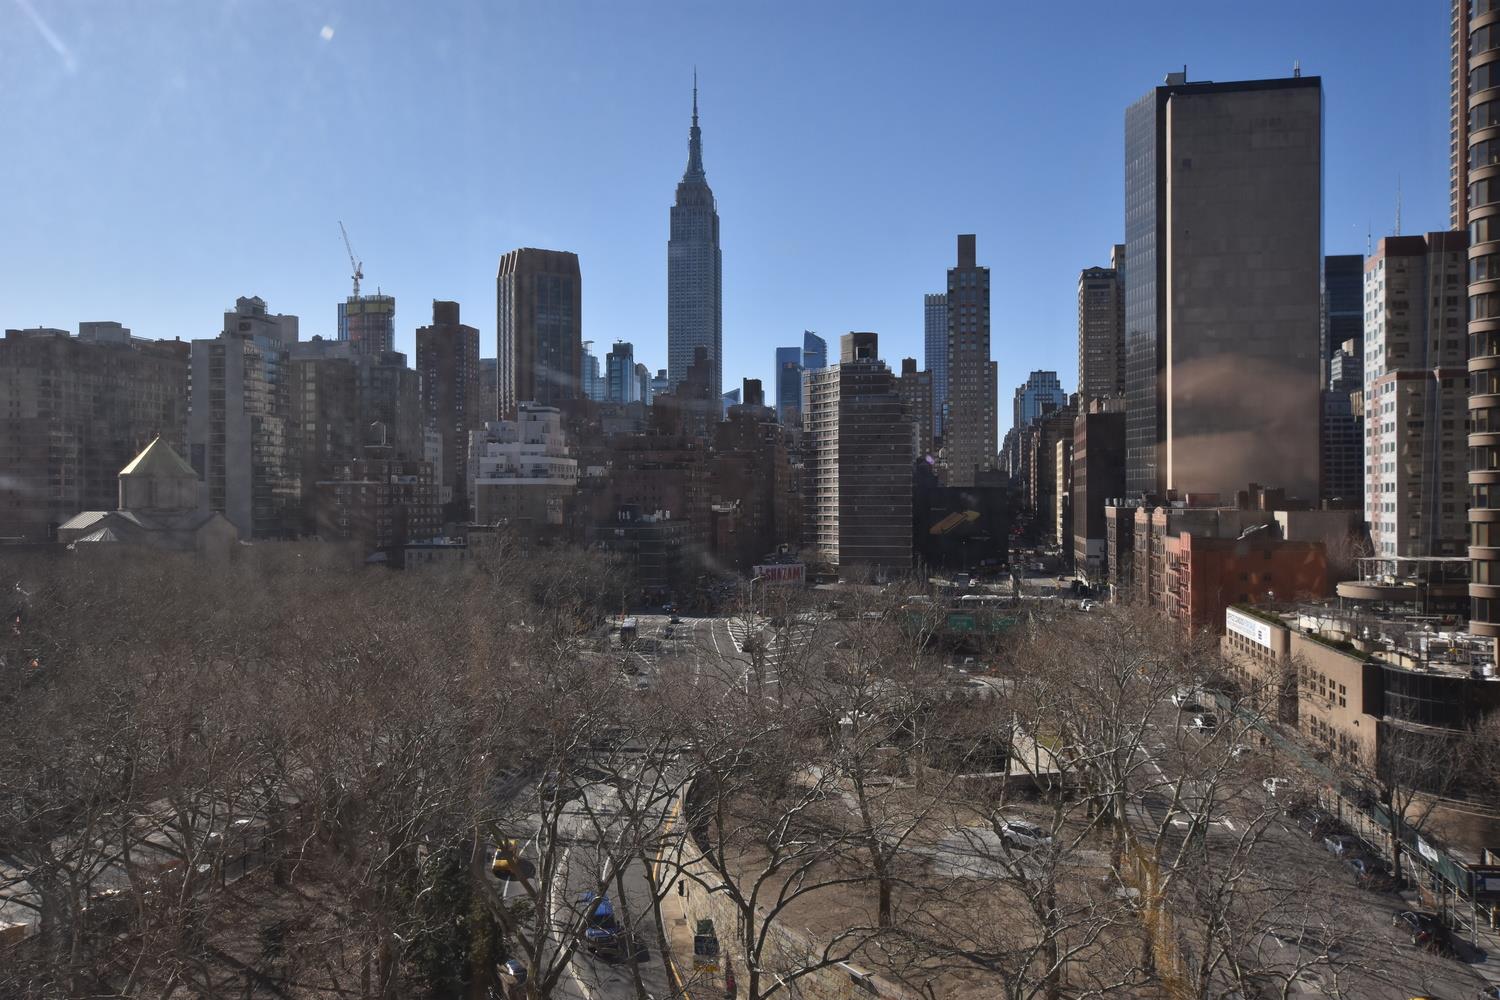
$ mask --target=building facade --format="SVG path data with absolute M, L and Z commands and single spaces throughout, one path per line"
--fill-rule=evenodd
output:
M 606 382 L 600 366 L 600 360 L 592 351 L 592 341 L 584 341 L 582 360 L 582 392 L 585 397 L 595 402 L 602 402 L 606 400 Z
M 441 506 L 432 466 L 421 459 L 399 459 L 388 446 L 367 445 L 360 456 L 334 466 L 327 478 L 315 483 L 316 532 L 322 540 L 355 542 L 365 554 L 384 552 L 390 560 L 402 561 L 406 544 L 432 540 L 442 534 Z
M 775 350 L 775 397 L 777 418 L 784 426 L 798 426 L 801 419 L 801 396 L 804 367 L 802 363 L 803 351 L 798 347 L 782 347 Z
M 298 317 L 268 313 L 263 299 L 242 297 L 224 318 L 224 330 L 218 338 L 191 342 L 191 401 L 187 433 L 189 462 L 205 482 L 209 509 L 224 514 L 245 539 L 293 538 L 302 527 L 300 470 L 292 426 L 290 354 L 298 339 Z
M 77 339 L 62 330 L 8 330 L 0 344 L 0 469 L 0 538 L 37 542 L 53 540 L 57 526 L 80 511 L 113 509 L 119 471 L 156 436 L 181 449 L 187 422 L 189 346 L 179 341 L 150 341 L 133 338 L 119 324 L 81 324 Z
M 469 433 L 483 427 L 485 416 L 482 411 L 479 366 L 479 334 L 476 328 L 460 323 L 460 307 L 457 302 L 434 300 L 432 324 L 416 330 L 416 351 L 417 369 L 421 374 L 423 423 L 438 433 L 441 454 L 440 463 L 433 463 L 440 495 L 446 497 L 444 517 L 450 520 L 466 520 L 468 515 L 467 461 Z
M 527 539 L 563 540 L 571 536 L 579 484 L 579 466 L 568 445 L 559 409 L 521 402 L 515 419 L 487 422 L 484 428 L 470 435 L 469 468 L 472 516 L 475 523 L 512 525 Z
M 812 331 L 803 331 L 802 365 L 805 370 L 814 370 L 828 367 L 828 357 L 826 340 Z
M 1358 254 L 1324 256 L 1323 273 L 1321 356 L 1326 366 L 1333 356 L 1347 341 L 1354 341 L 1356 353 L 1362 354 L 1364 323 L 1364 258 Z M 1330 377 L 1326 368 L 1322 377 L 1326 380 Z
M 1125 112 L 1127 487 L 1133 494 L 1161 496 L 1167 491 L 1228 491 L 1249 480 L 1281 482 L 1293 495 L 1314 499 L 1318 489 L 1320 275 L 1322 268 L 1322 93 L 1318 77 L 1302 77 L 1229 83 L 1187 83 L 1185 73 L 1174 73 Z
M 1063 389 L 1056 371 L 1032 371 L 1026 382 L 1016 388 L 1013 401 L 1013 427 L 1024 427 L 1049 413 L 1066 406 L 1069 394 Z
M 641 402 L 639 381 L 637 377 L 632 343 L 618 340 L 606 356 L 605 397 L 608 402 L 622 403 Z
M 1073 470 L 1072 493 L 1072 544 L 1075 573 L 1092 583 L 1103 583 L 1107 568 L 1107 538 L 1105 506 L 1125 495 L 1124 467 L 1125 416 L 1123 406 L 1117 403 L 1113 410 L 1106 410 L 1096 402 L 1075 418 L 1072 451 Z
M 842 338 L 839 365 L 806 373 L 804 396 L 804 515 L 809 521 L 808 538 L 824 562 L 837 568 L 842 577 L 908 572 L 912 563 L 912 422 L 905 409 L 894 376 L 878 356 L 878 336 L 873 333 L 849 333 Z
M 947 297 L 945 293 L 929 293 L 924 295 L 924 366 L 932 374 L 933 388 L 933 424 L 935 436 L 940 440 L 943 434 L 943 420 L 948 390 L 948 324 Z
M 673 391 L 686 376 L 698 347 L 706 348 L 712 367 L 711 387 L 715 398 L 722 393 L 722 265 L 717 204 L 704 171 L 695 78 L 688 164 L 671 210 L 668 252 L 668 372 Z
M 1500 659 L 1500 74 L 1500 12 L 1491 3 L 1454 0 L 1452 11 L 1452 209 L 1455 221 L 1468 226 L 1468 255 L 1469 489 L 1471 632 L 1495 640 L 1496 659 Z
M 1121 395 L 1124 391 L 1124 299 L 1121 285 L 1124 245 L 1115 245 L 1112 252 L 1114 262 L 1111 267 L 1089 267 L 1080 272 L 1078 286 L 1078 389 L 1084 400 Z
M 497 276 L 497 351 L 499 367 L 499 413 L 487 413 L 484 419 L 513 418 L 520 402 L 533 402 L 546 407 L 583 397 L 583 347 L 581 317 L 581 275 L 577 254 L 570 252 L 520 247 L 501 256 Z
M 958 235 L 958 265 L 948 271 L 947 303 L 948 307 L 948 414 L 943 435 L 950 486 L 974 486 L 977 473 L 993 467 L 997 452 L 997 415 L 998 369 L 990 354 L 990 269 L 977 265 L 975 235 Z
M 936 454 L 934 439 L 932 413 L 933 378 L 931 373 L 918 370 L 916 358 L 905 358 L 902 362 L 902 371 L 897 380 L 897 387 L 913 426 L 913 454 L 918 460 Z
M 763 405 L 763 395 L 757 380 L 745 380 L 744 402 L 731 407 L 727 419 L 715 428 L 711 481 L 713 499 L 717 507 L 732 509 L 734 529 L 728 545 L 716 541 L 716 553 L 720 561 L 744 573 L 776 551 L 778 545 L 794 543 L 800 504 L 795 494 L 787 442 L 788 431 L 776 421 L 774 411 Z
M 337 339 L 351 344 L 354 351 L 361 354 L 378 354 L 395 350 L 395 297 L 378 294 L 350 296 L 338 305 L 337 326 Z
M 1364 429 L 1365 512 L 1377 556 L 1458 556 L 1466 547 L 1465 447 L 1467 396 L 1465 309 L 1466 234 L 1455 232 L 1382 239 L 1365 267 Z

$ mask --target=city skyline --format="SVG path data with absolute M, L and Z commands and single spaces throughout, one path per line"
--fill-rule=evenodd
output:
M 1047 34 L 1048 14 L 1014 13 L 1015 38 L 999 33 L 999 15 L 968 7 L 973 46 L 1016 47 L 1011 74 L 1052 75 L 1048 102 L 1014 101 L 999 70 L 970 68 L 927 42 L 910 52 L 902 14 L 877 7 L 847 51 L 900 54 L 911 71 L 887 82 L 840 72 L 841 59 L 809 60 L 785 81 L 766 81 L 755 57 L 729 41 L 744 30 L 755 43 L 783 37 L 784 20 L 713 11 L 692 27 L 670 24 L 653 39 L 608 11 L 585 20 L 548 10 L 510 21 L 467 7 L 432 25 L 433 47 L 409 50 L 410 13 L 384 8 L 357 22 L 303 12 L 225 12 L 222 26 L 145 19 L 143 43 L 125 52 L 101 47 L 119 13 L 0 12 L 7 75 L 4 101 L 20 132 L 47 122 L 62 149 L 89 141 L 117 150 L 113 168 L 26 148 L 0 168 L 0 183 L 32 195 L 0 209 L 10 240 L 0 260 L 0 323 L 8 327 L 65 326 L 107 317 L 155 339 L 211 337 L 225 302 L 255 294 L 304 319 L 304 336 L 336 336 L 330 305 L 347 293 L 348 259 L 336 224 L 342 218 L 365 266 L 365 287 L 403 300 L 395 347 L 413 357 L 415 332 L 433 299 L 458 300 L 475 319 L 493 315 L 495 261 L 513 246 L 549 246 L 580 254 L 587 340 L 631 340 L 652 369 L 666 365 L 665 211 L 682 168 L 682 132 L 696 62 L 724 226 L 724 385 L 748 376 L 775 381 L 765 341 L 782 342 L 800 330 L 878 330 L 890 356 L 922 356 L 922 295 L 935 289 L 955 233 L 977 232 L 1004 284 L 996 287 L 993 355 L 1005 372 L 1053 369 L 1074 389 L 1075 276 L 1119 240 L 1121 109 L 1186 60 L 1191 80 L 1285 77 L 1296 60 L 1327 81 L 1325 252 L 1358 252 L 1393 228 L 1399 175 L 1406 232 L 1438 229 L 1446 213 L 1446 33 L 1426 13 L 1390 3 L 1369 23 L 1290 5 L 1190 16 L 1094 9 L 1097 33 L 1077 40 L 1093 55 L 1090 78 L 1066 79 L 1024 41 Z M 890 131 L 957 121 L 943 94 L 961 85 L 990 94 L 995 117 L 956 166 L 942 175 L 915 154 L 868 158 Z M 526 49 L 514 71 L 558 67 L 568 83 L 523 103 L 490 70 L 452 69 L 436 52 L 486 45 Z M 1391 113 L 1416 124 L 1414 138 L 1370 168 L 1356 138 Z M 384 128 L 393 157 L 376 172 L 339 158 L 353 123 Z M 237 74 L 264 64 L 283 70 L 255 100 L 214 104 Z M 1019 157 L 996 172 L 988 152 L 1019 131 L 1050 154 Z M 236 217 L 241 238 L 217 239 L 203 221 Z M 434 135 L 453 139 L 452 162 L 425 155 Z M 496 357 L 496 329 L 481 321 L 481 355 Z M 223 52 L 208 43 L 215 29 L 235 36 Z M 1210 33 L 1239 39 L 1232 51 L 1209 42 Z M 1018 226 L 1036 233 L 1028 242 L 1003 238 Z M 392 59 L 393 80 L 376 75 Z

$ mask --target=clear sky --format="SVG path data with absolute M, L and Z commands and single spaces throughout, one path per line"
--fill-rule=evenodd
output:
M 455 299 L 495 356 L 495 271 L 500 253 L 520 245 L 572 250 L 581 256 L 585 334 L 601 357 L 614 339 L 630 339 L 649 368 L 665 367 L 667 212 L 686 161 L 692 67 L 699 67 L 706 170 L 722 215 L 725 387 L 773 373 L 773 350 L 812 328 L 831 342 L 848 330 L 876 330 L 891 366 L 921 353 L 922 293 L 942 289 L 958 232 L 977 233 L 980 262 L 992 268 L 993 353 L 999 363 L 1001 431 L 1009 424 L 1011 393 L 1033 367 L 1057 369 L 1067 389 L 1076 387 L 1076 276 L 1122 238 L 1123 108 L 1185 63 L 1191 80 L 1234 80 L 1303 74 L 1323 77 L 1325 96 L 1325 252 L 1357 252 L 1394 228 L 1399 178 L 1404 232 L 1447 228 L 1448 4 L 1442 0 L 1040 3 L 699 3 L 442 0 L 433 3 L 0 0 L 0 326 L 76 326 L 80 320 L 118 319 L 143 337 L 214 337 L 236 295 L 260 294 L 273 311 L 299 314 L 303 337 L 335 335 L 336 303 L 349 292 L 349 268 L 336 222 L 343 219 L 364 262 L 365 285 L 397 296 L 398 347 L 409 352 L 434 298 Z

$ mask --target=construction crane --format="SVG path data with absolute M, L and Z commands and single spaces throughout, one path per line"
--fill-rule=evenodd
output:
M 353 290 L 353 297 L 357 299 L 360 294 L 360 283 L 362 279 L 362 262 L 357 259 L 354 252 L 344 224 L 340 220 L 339 225 L 348 254 L 352 270 Z

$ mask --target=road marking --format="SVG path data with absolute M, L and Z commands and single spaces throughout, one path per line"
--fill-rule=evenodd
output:
M 557 904 L 557 889 L 558 883 L 566 883 L 567 862 L 570 848 L 564 847 L 559 863 L 551 893 L 551 904 L 553 912 L 553 924 L 557 925 L 557 918 L 560 908 Z M 578 988 L 583 997 L 592 1000 L 594 994 L 579 975 L 575 967 L 575 960 L 579 956 L 576 950 L 569 957 L 567 964 L 567 972 Z

